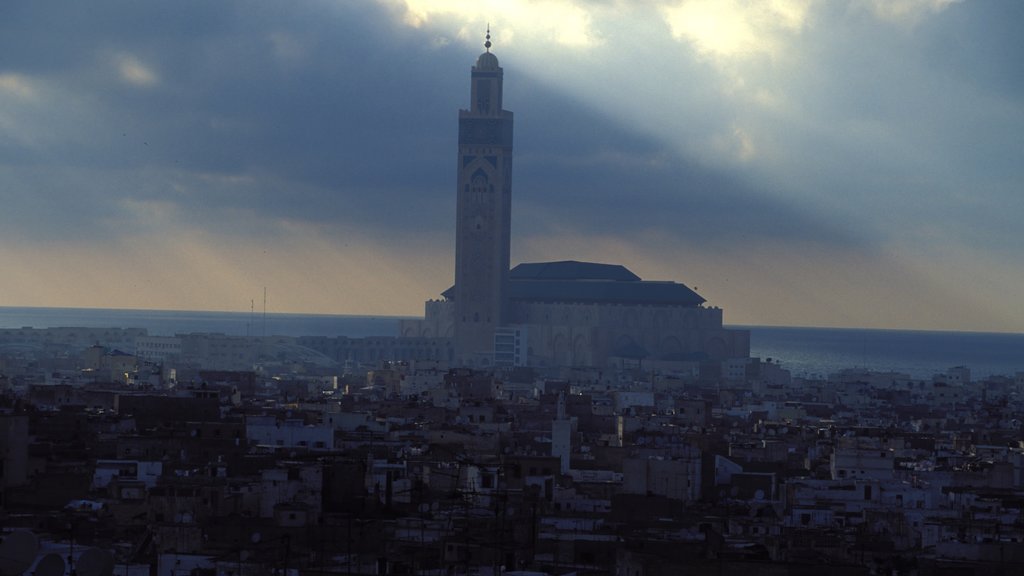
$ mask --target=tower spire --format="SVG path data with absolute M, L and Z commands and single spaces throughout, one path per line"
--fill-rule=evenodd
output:
M 456 362 L 476 366 L 491 365 L 494 349 L 495 329 L 507 324 L 508 310 L 507 289 L 510 252 L 513 113 L 502 108 L 503 71 L 495 54 L 491 52 L 491 36 L 488 22 L 484 45 L 487 51 L 480 54 L 471 70 L 470 108 L 459 112 L 456 230 L 456 252 L 453 336 Z

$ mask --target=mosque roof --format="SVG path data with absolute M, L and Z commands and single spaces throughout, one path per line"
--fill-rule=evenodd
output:
M 511 300 L 530 301 L 569 302 L 694 306 L 702 304 L 705 300 L 687 287 L 676 282 L 656 282 L 646 281 L 626 282 L 583 279 L 585 280 L 510 280 L 508 294 Z
M 565 280 L 598 280 L 621 281 L 642 281 L 639 277 L 621 265 L 617 265 L 574 261 L 559 261 L 555 262 L 531 263 L 520 263 L 510 271 L 509 278 L 517 280 L 552 280 L 556 279 Z
M 572 261 L 520 264 L 509 272 L 508 297 L 514 301 L 605 303 L 612 304 L 664 305 L 695 307 L 704 303 L 705 299 L 683 284 L 669 281 L 644 281 L 623 266 L 606 264 Z M 454 299 L 455 291 L 453 286 L 443 293 L 444 298 Z

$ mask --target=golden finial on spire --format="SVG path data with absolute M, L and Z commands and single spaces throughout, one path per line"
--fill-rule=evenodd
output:
M 490 40 L 490 36 L 489 23 L 487 25 L 486 40 L 484 44 L 486 51 L 489 52 L 489 50 L 492 44 Z

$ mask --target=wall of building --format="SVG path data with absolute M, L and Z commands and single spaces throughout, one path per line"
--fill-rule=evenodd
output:
M 654 306 L 630 306 L 597 304 L 521 303 L 514 305 L 514 320 L 527 326 L 530 333 L 531 365 L 572 366 L 576 365 L 607 366 L 608 359 L 624 350 L 644 351 L 646 357 L 662 359 L 679 359 L 687 357 L 705 357 L 712 359 L 749 356 L 749 331 L 722 328 L 722 310 L 717 308 Z

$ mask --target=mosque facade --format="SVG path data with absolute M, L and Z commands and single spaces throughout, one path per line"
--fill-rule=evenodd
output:
M 503 70 L 492 52 L 489 32 L 485 49 L 471 69 L 470 110 L 460 110 L 457 180 L 455 283 L 437 299 L 426 302 L 424 318 L 400 321 L 401 336 L 411 338 L 451 338 L 454 364 L 480 367 L 507 364 L 541 366 L 604 366 L 618 359 L 680 361 L 720 360 L 749 356 L 749 331 L 724 328 L 722 309 L 705 306 L 705 299 L 683 284 L 670 281 L 644 281 L 621 265 L 574 261 L 523 263 L 510 270 L 513 113 L 503 109 Z

